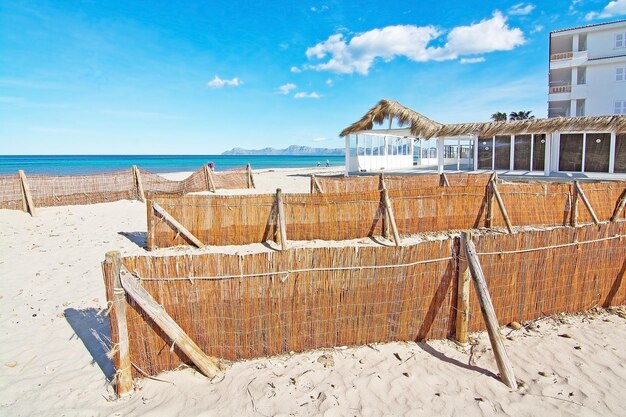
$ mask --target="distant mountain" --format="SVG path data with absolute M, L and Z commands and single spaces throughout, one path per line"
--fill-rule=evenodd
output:
M 313 148 L 306 146 L 292 145 L 284 149 L 266 148 L 255 150 L 242 149 L 237 147 L 222 153 L 222 155 L 330 155 L 344 155 L 344 148 L 338 148 L 331 149 L 327 148 Z

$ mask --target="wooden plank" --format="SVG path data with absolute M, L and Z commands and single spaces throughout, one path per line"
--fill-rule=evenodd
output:
M 491 181 L 491 187 L 502 215 L 504 219 L 509 233 L 513 233 L 512 226 L 511 221 L 510 221 L 508 213 L 502 199 L 495 181 Z
M 278 224 L 280 235 L 281 250 L 286 250 L 288 249 L 286 229 L 286 222 L 285 218 L 284 205 L 282 195 L 282 190 L 277 188 L 276 193 L 276 199 L 278 218 Z
M 387 188 L 382 190 L 383 202 L 385 206 L 386 218 L 390 226 L 392 231 L 395 244 L 398 246 L 401 244 L 401 240 L 399 234 L 391 201 L 389 197 Z
M 18 172 L 21 184 L 21 188 L 23 193 L 23 196 L 26 201 L 28 211 L 32 217 L 36 217 L 36 210 L 33 201 L 29 185 L 27 181 L 26 176 L 23 170 L 18 170 Z
M 133 164 L 132 168 L 137 189 L 137 193 L 140 200 L 140 201 L 145 202 L 145 196 L 141 178 L 140 172 L 137 166 Z
M 515 390 L 517 389 L 517 383 L 515 379 L 512 367 L 506 351 L 495 312 L 489 293 L 485 278 L 476 251 L 474 244 L 470 239 L 466 239 L 464 247 L 465 253 L 470 271 L 474 282 L 478 297 L 482 314 L 485 322 L 493 351 L 501 378 L 506 385 Z
M 120 397 L 127 395 L 133 392 L 132 370 L 129 347 L 129 340 L 126 313 L 126 293 L 122 285 L 120 276 L 122 264 L 119 251 L 111 251 L 106 253 L 105 260 L 113 277 L 113 295 L 112 308 L 115 312 L 118 336 L 117 347 L 118 363 L 118 367 L 116 371 L 115 384 L 116 393 Z
M 173 229 L 179 233 L 186 239 L 192 243 L 197 247 L 200 248 L 204 247 L 204 244 L 187 229 L 162 208 L 160 205 L 155 202 L 152 202 L 153 211 L 166 221 Z
M 625 189 L 620 198 L 615 208 L 611 218 L 610 221 L 615 223 L 618 219 L 621 213 L 626 205 L 626 189 Z
M 166 311 L 163 306 L 159 305 L 147 291 L 142 287 L 139 279 L 135 277 L 122 266 L 120 277 L 122 286 L 127 293 L 144 311 L 161 330 L 172 340 L 172 344 L 178 347 L 196 366 L 202 374 L 209 378 L 213 378 L 221 372 L 218 359 L 207 355 L 200 348 L 184 331 Z
M 579 193 L 580 197 L 591 216 L 593 220 L 596 225 L 600 223 L 592 207 L 583 190 L 578 181 L 575 181 L 574 183 L 578 193 Z
M 471 275 L 464 248 L 465 242 L 471 239 L 470 233 L 466 231 L 461 234 L 459 254 L 458 256 L 459 262 L 458 285 L 456 320 L 456 330 L 455 339 L 457 344 L 464 346 L 468 344 L 469 305 L 469 296 Z
M 212 170 L 206 163 L 204 166 L 205 177 L 207 185 L 207 190 L 208 190 L 214 193 L 216 192 L 215 184 L 214 182 Z
M 318 193 L 323 194 L 324 192 L 315 175 L 316 174 L 312 174 L 311 179 L 312 180 L 311 187 L 311 192 L 312 194 L 315 189 L 317 192 Z

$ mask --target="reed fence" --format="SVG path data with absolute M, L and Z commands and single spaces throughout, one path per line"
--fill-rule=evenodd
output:
M 287 352 L 380 342 L 447 338 L 458 332 L 457 305 L 464 291 L 459 291 L 460 242 L 458 235 L 399 247 L 375 246 L 306 248 L 242 255 L 204 254 L 159 257 L 151 256 L 126 257 L 119 260 L 122 272 L 158 306 L 157 312 L 170 318 L 205 357 L 232 360 L 275 355 Z M 626 287 L 623 283 L 626 267 L 626 222 L 521 232 L 512 235 L 482 231 L 473 237 L 499 323 L 533 319 L 553 313 L 581 311 L 597 306 L 626 304 Z M 124 291 L 130 281 L 120 287 L 112 255 L 103 264 L 103 274 L 108 300 L 114 304 L 110 316 L 113 357 L 119 381 L 176 368 L 182 363 L 201 363 L 197 355 L 189 356 L 182 351 L 196 352 L 169 337 L 153 316 L 149 316 L 137 300 Z M 468 299 L 469 330 L 484 329 L 474 292 Z
M 510 183 L 497 184 L 493 179 L 485 186 L 398 188 L 388 188 L 388 178 L 384 177 L 382 190 L 350 193 L 284 194 L 280 199 L 275 195 L 208 196 L 202 195 L 172 196 L 155 195 L 148 199 L 147 229 L 148 233 L 147 245 L 149 250 L 180 245 L 235 245 L 273 241 L 290 240 L 342 240 L 377 236 L 392 237 L 398 243 L 401 235 L 466 229 L 538 225 L 555 226 L 592 222 L 593 218 L 580 195 L 585 194 L 598 221 L 626 220 L 626 213 L 623 207 L 626 196 L 626 182 L 611 182 L 588 184 L 566 183 Z
M 127 170 L 100 174 L 71 176 L 27 175 L 21 170 L 15 175 L 0 175 L 0 209 L 10 209 L 27 211 L 34 215 L 37 207 L 100 203 L 127 199 L 144 201 L 145 195 L 153 193 L 182 195 L 187 193 L 223 189 L 252 188 L 255 184 L 249 163 L 246 168 L 214 173 L 205 165 L 181 181 L 168 180 L 147 170 L 140 169 L 135 166 Z
M 490 180 L 491 174 L 487 173 L 473 174 L 464 174 L 460 173 L 452 174 L 442 173 L 444 174 L 429 174 L 400 176 L 396 175 L 385 176 L 386 187 L 390 190 L 402 190 L 418 188 L 451 187 L 463 187 L 486 186 Z M 380 182 L 378 176 L 345 177 L 333 176 L 319 176 L 311 175 L 311 193 L 348 193 L 366 191 L 376 191 L 380 189 Z

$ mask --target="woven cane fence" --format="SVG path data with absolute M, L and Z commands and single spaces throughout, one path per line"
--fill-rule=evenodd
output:
M 206 167 L 202 167 L 181 181 L 169 180 L 144 169 L 132 169 L 100 174 L 68 176 L 32 175 L 24 176 L 34 207 L 46 207 L 68 205 L 90 204 L 123 200 L 141 200 L 141 190 L 146 194 L 156 193 L 181 195 L 189 193 L 219 189 L 230 189 L 249 188 L 251 172 L 244 167 L 234 170 L 212 173 L 210 179 Z M 0 180 L 0 209 L 27 210 L 26 192 L 20 175 L 1 175 Z
M 385 176 L 385 180 L 386 188 L 390 190 L 422 188 L 431 188 L 440 186 L 461 187 L 486 186 L 490 180 L 491 174 L 480 173 L 482 174 L 447 174 L 445 176 L 438 174 L 429 174 L 405 176 Z M 376 191 L 380 189 L 380 181 L 378 176 L 347 177 L 325 176 L 315 176 L 313 181 L 317 181 L 317 186 L 312 183 L 311 190 L 312 193 L 346 193 L 366 191 Z
M 453 335 L 455 330 L 459 243 L 458 236 L 397 247 L 374 246 L 309 248 L 241 255 L 205 254 L 160 257 L 146 256 L 122 258 L 123 265 L 140 279 L 141 285 L 199 347 L 210 356 L 232 360 L 275 355 L 287 352 L 376 342 L 439 339 Z M 623 283 L 626 266 L 626 223 L 612 223 L 598 226 L 566 227 L 554 230 L 522 232 L 512 235 L 485 233 L 474 238 L 500 324 L 533 319 L 552 313 L 580 311 L 596 306 L 626 304 L 626 287 Z M 178 367 L 181 362 L 191 363 L 130 297 L 126 296 L 126 312 L 131 362 L 148 375 Z M 483 329 L 477 300 L 470 297 L 470 325 L 472 330 Z M 111 264 L 103 263 L 103 272 L 108 300 L 113 300 L 113 278 Z M 112 344 L 119 342 L 116 308 L 110 314 Z M 119 354 L 115 354 L 114 363 L 119 370 Z
M 272 195 L 210 196 L 201 195 L 170 196 L 154 195 L 147 204 L 156 203 L 205 245 L 237 245 L 276 240 L 277 229 L 276 214 L 277 197 Z M 284 194 L 283 199 L 286 235 L 289 240 L 341 240 L 380 236 L 389 224 L 384 212 L 382 192 L 366 190 L 358 193 Z M 505 226 L 505 219 L 487 186 L 466 186 L 462 187 L 427 187 L 408 189 L 399 188 L 388 190 L 398 231 L 402 235 L 418 233 Z M 542 225 L 547 227 L 571 224 L 574 185 L 569 183 L 521 183 L 517 184 L 501 184 L 497 186 L 513 226 Z M 626 192 L 626 182 L 608 183 L 582 185 L 589 194 L 589 200 L 599 208 L 596 212 L 601 222 L 609 220 L 622 195 Z M 188 240 L 153 210 L 147 210 L 148 250 L 189 244 Z M 591 218 L 579 200 L 580 223 L 591 222 Z M 618 219 L 626 219 L 623 209 Z

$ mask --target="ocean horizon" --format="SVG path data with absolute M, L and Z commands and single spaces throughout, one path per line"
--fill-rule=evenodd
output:
M 318 162 L 323 166 L 329 161 L 331 167 L 343 166 L 345 163 L 344 156 L 330 155 L 0 155 L 0 175 L 14 174 L 21 169 L 27 174 L 66 175 L 81 175 L 117 171 L 128 169 L 133 165 L 137 166 L 155 173 L 163 173 L 193 171 L 210 162 L 214 162 L 216 171 L 223 171 L 243 167 L 250 162 L 252 169 L 291 168 L 299 168 L 316 167 Z

